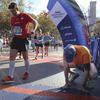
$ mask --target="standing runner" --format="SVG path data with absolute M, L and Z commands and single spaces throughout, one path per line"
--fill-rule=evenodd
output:
M 51 39 L 51 35 L 50 37 L 49 33 L 45 33 L 44 36 L 44 45 L 45 55 L 49 56 L 48 55 L 48 50 L 50 45 Z
M 26 80 L 28 78 L 29 74 L 29 64 L 28 55 L 28 51 L 26 46 L 28 43 L 27 37 L 30 35 L 28 31 L 28 29 L 27 25 L 30 23 L 32 23 L 33 27 L 33 31 L 35 31 L 37 27 L 37 21 L 27 14 L 23 13 L 20 12 L 18 6 L 15 2 L 14 2 L 10 3 L 10 4 L 8 8 L 12 14 L 13 16 L 11 18 L 11 25 L 12 29 L 11 30 L 13 38 L 11 43 L 10 46 L 10 55 L 9 60 L 10 58 L 9 67 L 9 72 L 8 76 L 4 77 L 5 78 L 1 80 L 4 82 L 5 82 L 5 83 L 14 81 L 14 75 L 15 63 L 15 59 L 17 55 L 18 51 L 22 51 L 21 52 L 23 56 L 24 61 L 26 70 L 25 71 L 22 77 L 23 80 Z

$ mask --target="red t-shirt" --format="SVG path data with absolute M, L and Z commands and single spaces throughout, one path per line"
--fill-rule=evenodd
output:
M 33 21 L 32 17 L 27 14 L 23 13 L 21 13 L 17 16 L 15 16 L 11 17 L 11 24 L 13 28 L 12 31 L 12 35 L 13 33 L 15 37 L 22 38 L 24 39 L 27 38 L 28 33 L 29 34 L 28 30 L 28 26 L 27 28 L 29 22 Z

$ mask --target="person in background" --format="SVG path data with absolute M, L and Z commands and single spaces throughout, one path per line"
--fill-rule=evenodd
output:
M 22 58 L 21 55 L 22 57 L 21 51 L 18 51 L 18 56 L 17 54 L 16 60 L 18 60 Z
M 36 33 L 32 34 L 31 41 L 31 46 L 34 53 L 36 51 L 35 42 L 35 34 Z
M 38 50 L 41 49 L 42 57 L 43 59 L 44 50 L 43 46 L 44 48 L 43 39 L 43 33 L 42 35 L 41 30 L 38 34 L 37 32 L 36 39 L 36 44 L 35 42 L 36 48 L 36 56 L 35 58 L 36 60 L 40 51 Z
M 2 54 L 3 50 L 3 40 L 1 36 L 0 38 L 0 54 Z
M 50 37 L 49 33 L 45 33 L 44 36 L 44 40 L 43 38 L 44 44 L 45 55 L 49 56 L 48 55 L 48 50 L 50 45 L 51 39 L 51 35 Z
M 35 31 L 37 27 L 37 21 L 34 19 L 29 15 L 25 13 L 21 13 L 19 10 L 19 8 L 17 4 L 18 3 L 12 2 L 11 2 L 8 8 L 12 15 L 11 20 L 11 28 L 12 38 L 13 36 L 10 46 L 10 54 L 9 61 L 10 59 L 9 66 L 9 72 L 8 76 L 4 77 L 2 80 L 2 82 L 6 82 L 5 83 L 14 81 L 14 73 L 15 65 L 15 61 L 18 51 L 20 51 L 22 53 L 25 65 L 26 70 L 25 71 L 22 77 L 23 81 L 24 80 L 28 79 L 29 75 L 29 64 L 28 55 L 28 51 L 26 47 L 26 46 L 28 43 L 27 37 L 32 34 L 31 33 L 31 32 L 29 33 L 27 28 L 27 24 L 30 23 L 32 23 L 33 27 L 33 31 Z

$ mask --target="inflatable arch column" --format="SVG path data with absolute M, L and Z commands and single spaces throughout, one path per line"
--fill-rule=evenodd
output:
M 64 48 L 67 44 L 76 44 L 83 45 L 87 46 L 88 44 L 88 32 L 86 28 L 86 21 L 83 15 L 83 14 L 80 9 L 76 2 L 73 0 L 49 0 L 47 8 L 48 8 L 49 12 L 49 14 L 52 20 L 55 24 L 56 25 L 58 30 L 59 30 L 63 43 Z

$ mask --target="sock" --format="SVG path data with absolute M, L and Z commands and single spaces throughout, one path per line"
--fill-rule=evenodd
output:
M 29 64 L 29 60 L 27 59 L 28 60 L 24 60 L 26 71 L 27 72 L 29 73 L 29 66 L 30 68 Z
M 15 67 L 15 61 L 10 61 L 9 66 L 9 76 L 11 76 L 13 78 Z

